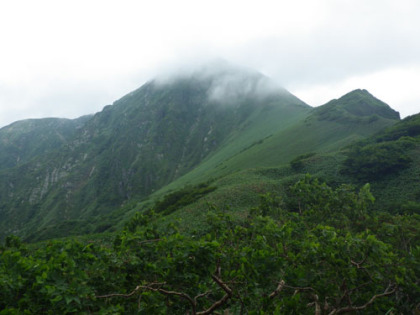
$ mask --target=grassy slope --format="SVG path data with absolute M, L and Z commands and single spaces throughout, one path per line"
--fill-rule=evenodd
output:
M 170 184 L 164 187 L 162 191 L 174 190 L 186 185 L 194 184 L 219 177 L 244 168 L 240 165 L 232 165 L 226 166 L 227 161 L 232 161 L 254 147 L 258 148 L 264 143 L 269 141 L 276 134 L 292 126 L 308 115 L 308 110 L 301 107 L 294 107 L 286 108 L 282 106 L 274 106 L 267 109 L 262 108 L 248 119 L 243 125 L 242 129 L 238 130 L 227 139 L 220 149 L 210 156 L 189 173 Z
M 310 173 L 333 185 L 348 183 L 358 186 L 366 184 L 342 173 L 343 163 L 346 158 L 346 150 L 317 154 L 304 160 L 303 168 L 298 171 L 293 171 L 289 165 L 280 167 L 251 169 L 246 171 L 236 173 L 219 180 L 214 183 L 219 189 L 208 195 L 205 199 L 180 210 L 164 220 L 171 220 L 178 219 L 184 222 L 184 228 L 189 229 L 192 218 L 196 217 L 198 222 L 202 222 L 202 218 L 205 214 L 207 200 L 221 207 L 230 205 L 233 212 L 238 214 L 238 218 L 243 217 L 251 207 L 258 204 L 257 194 L 269 192 L 285 196 L 285 190 L 290 184 L 295 182 L 306 173 Z M 397 141 L 409 135 L 415 143 L 407 152 L 412 161 L 407 168 L 386 175 L 380 174 L 370 181 L 372 194 L 376 197 L 375 209 L 382 211 L 417 213 L 420 211 L 420 152 L 420 114 L 408 118 L 368 138 L 364 143 L 370 143 L 380 141 Z
M 208 209 L 208 202 L 213 203 L 220 207 L 227 207 L 241 216 L 259 203 L 259 194 L 269 192 L 281 192 L 289 185 L 308 172 L 333 183 L 351 182 L 352 179 L 340 173 L 341 164 L 346 157 L 338 150 L 353 142 L 373 135 L 387 127 L 394 125 L 398 116 L 391 110 L 383 112 L 384 107 L 383 103 L 371 97 L 367 101 L 379 106 L 379 113 L 384 115 L 378 116 L 374 111 L 375 105 L 357 117 L 345 109 L 354 104 L 350 95 L 365 99 L 367 91 L 354 91 L 341 99 L 325 104 L 331 109 L 334 105 L 337 109 L 336 115 L 325 119 L 325 107 L 316 108 L 309 116 L 302 115 L 301 119 L 294 124 L 288 125 L 268 137 L 261 137 L 262 141 L 253 142 L 254 145 L 240 149 L 237 145 L 236 154 L 231 151 L 233 146 L 224 147 L 189 173 L 160 190 L 151 196 L 151 200 L 141 205 L 144 207 L 152 204 L 154 200 L 161 198 L 164 194 L 172 190 L 176 190 L 186 185 L 193 185 L 212 178 L 218 189 L 199 201 L 190 205 L 163 219 L 163 222 L 174 220 L 184 221 L 187 228 L 192 220 L 196 224 L 201 224 Z M 317 154 L 305 161 L 305 167 L 298 173 L 290 169 L 289 162 L 295 157 L 306 152 L 317 152 Z M 373 184 L 375 191 L 381 184 Z
M 270 168 L 264 167 L 245 170 L 221 178 L 211 183 L 218 189 L 195 202 L 186 206 L 169 215 L 162 218 L 158 225 L 164 227 L 168 223 L 175 221 L 179 223 L 184 232 L 189 233 L 202 229 L 206 224 L 206 217 L 209 210 L 209 205 L 213 205 L 234 215 L 235 220 L 241 220 L 247 216 L 250 209 L 258 205 L 260 201 L 260 195 L 269 193 L 275 196 L 281 196 L 279 200 L 281 204 L 286 196 L 287 187 L 304 177 L 304 173 L 309 173 L 335 186 L 346 183 L 351 183 L 357 186 L 363 185 L 340 173 L 341 165 L 345 158 L 342 152 L 318 154 L 306 160 L 304 168 L 299 171 L 295 171 L 288 165 Z M 420 205 L 420 186 L 418 182 L 420 175 L 420 143 L 410 153 L 413 160 L 409 168 L 403 170 L 394 176 L 371 182 L 371 190 L 376 199 L 375 206 L 377 210 L 399 211 L 408 208 L 413 203 Z
M 237 145 L 236 154 L 232 152 L 234 147 L 229 144 L 189 173 L 162 189 L 158 194 L 177 189 L 188 184 L 196 184 L 211 178 L 217 178 L 242 170 L 258 167 L 277 167 L 288 164 L 294 157 L 309 152 L 327 153 L 336 151 L 340 148 L 354 141 L 362 139 L 377 132 L 382 129 L 395 123 L 395 120 L 382 118 L 372 122 L 360 121 L 346 123 L 333 121 L 325 121 L 317 120 L 316 112 L 308 118 L 301 114 L 301 119 L 294 124 L 289 124 L 275 133 L 265 138 L 261 135 L 263 141 L 255 142 L 253 146 L 242 148 Z M 267 120 L 259 123 L 269 125 Z M 250 134 L 256 130 L 249 130 Z M 249 137 L 245 133 L 244 138 Z

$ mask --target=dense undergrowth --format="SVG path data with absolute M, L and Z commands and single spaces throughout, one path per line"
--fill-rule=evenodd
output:
M 232 314 L 346 314 L 360 311 L 364 314 L 408 314 L 414 311 L 419 300 L 420 249 L 419 242 L 420 217 L 416 214 L 396 215 L 370 210 L 374 200 L 368 184 L 357 190 L 348 184 L 333 188 L 308 175 L 288 188 L 287 198 L 271 194 L 262 195 L 259 206 L 251 209 L 242 221 L 234 220 L 227 209 L 209 204 L 205 216 L 205 225 L 189 234 L 181 233 L 175 220 L 163 228 L 157 224 L 161 215 L 152 210 L 136 214 L 113 239 L 78 240 L 74 238 L 47 241 L 34 244 L 23 244 L 18 237 L 9 236 L 0 250 L 0 314 L 90 314 L 207 314 L 225 311 Z

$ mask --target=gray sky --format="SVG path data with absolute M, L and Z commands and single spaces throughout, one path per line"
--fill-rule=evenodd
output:
M 364 88 L 400 112 L 403 117 L 420 112 L 420 0 L 332 0 L 242 1 L 216 0 L 209 1 L 191 0 L 164 1 L 94 0 L 0 0 L 0 127 L 20 119 L 46 117 L 75 117 L 96 112 L 159 74 L 217 57 L 261 71 L 310 105 L 317 106 L 357 88 Z

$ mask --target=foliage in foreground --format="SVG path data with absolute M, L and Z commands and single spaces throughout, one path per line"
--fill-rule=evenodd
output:
M 365 314 L 391 313 L 412 313 L 420 296 L 419 280 L 420 268 L 420 248 L 417 232 L 420 228 L 419 216 L 395 216 L 369 213 L 369 205 L 374 201 L 367 185 L 357 192 L 351 186 L 342 186 L 335 189 L 308 176 L 290 188 L 289 199 L 285 202 L 269 195 L 262 196 L 261 205 L 251 211 L 241 225 L 234 222 L 227 212 L 209 205 L 206 230 L 193 233 L 189 236 L 181 235 L 174 224 L 168 225 L 164 233 L 157 229 L 154 223 L 159 216 L 150 211 L 147 215 L 137 214 L 129 227 L 115 237 L 113 244 L 77 241 L 73 239 L 40 243 L 35 247 L 22 244 L 18 238 L 8 237 L 0 253 L 0 314 L 28 313 L 57 314 L 73 313 L 128 314 L 208 314 L 225 310 L 233 314 L 339 314 L 361 311 Z

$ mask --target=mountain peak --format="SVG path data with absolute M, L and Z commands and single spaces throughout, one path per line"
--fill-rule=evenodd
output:
M 341 102 L 344 109 L 350 113 L 356 116 L 370 116 L 375 114 L 384 118 L 391 119 L 400 119 L 400 114 L 394 110 L 387 104 L 378 99 L 371 94 L 365 89 L 357 89 L 343 96 L 339 100 Z
M 344 118 L 352 120 L 356 119 L 365 118 L 375 119 L 374 117 L 380 117 L 385 119 L 398 120 L 400 119 L 400 114 L 385 103 L 375 97 L 365 89 L 356 89 L 346 94 L 339 99 L 335 99 L 315 109 L 315 114 L 322 120 L 334 120 Z
M 368 90 L 364 89 L 355 89 L 345 94 L 338 99 L 340 100 L 344 100 L 352 98 L 375 98 Z
M 272 80 L 263 74 L 253 69 L 233 64 L 223 59 L 215 59 L 210 61 L 196 65 L 183 67 L 159 76 L 153 82 L 158 86 L 162 86 L 166 88 L 170 85 L 179 84 L 186 85 L 184 84 L 196 85 L 206 89 L 208 96 L 211 101 L 221 101 L 224 103 L 243 98 L 290 94 L 283 88 L 278 85 Z

